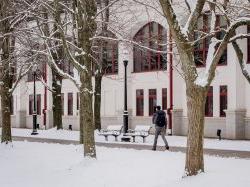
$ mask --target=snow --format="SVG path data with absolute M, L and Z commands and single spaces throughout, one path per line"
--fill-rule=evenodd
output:
M 197 3 L 197 0 L 187 0 L 188 3 L 190 7 L 191 11 L 194 11 L 195 8 Z
M 69 140 L 78 141 L 79 139 L 79 131 L 58 130 L 54 129 L 46 130 L 38 130 L 39 134 L 35 136 L 31 136 L 32 129 L 24 129 L 12 128 L 12 135 L 15 136 L 26 137 L 41 138 L 56 139 Z M 206 138 L 204 140 L 204 148 L 211 149 L 231 150 L 246 151 L 250 151 L 250 141 L 244 140 L 226 140 L 222 139 L 220 142 L 218 139 Z M 99 136 L 96 131 L 95 136 L 95 138 L 96 142 L 117 143 L 131 144 L 135 144 L 152 145 L 154 140 L 154 135 L 150 135 L 146 139 L 146 143 L 142 143 L 142 138 L 138 137 L 136 138 L 136 142 L 134 143 L 125 143 L 120 141 L 121 136 L 118 137 L 118 142 L 115 141 L 114 137 L 109 137 L 107 142 L 103 136 Z M 170 146 L 185 147 L 186 145 L 187 138 L 184 136 L 167 136 L 166 138 L 168 141 Z M 161 138 L 159 137 L 158 141 L 158 145 L 164 145 L 164 144 Z M 1 133 L 1 128 L 0 130 L 0 135 Z M 223 137 L 223 133 L 222 131 L 222 135 Z
M 224 158 L 205 156 L 205 172 L 194 177 L 188 177 L 182 178 L 184 172 L 185 154 L 165 151 L 152 151 L 97 147 L 97 159 L 87 159 L 83 157 L 83 153 L 82 146 L 39 143 L 21 142 L 13 142 L 13 147 L 4 145 L 0 145 L 0 163 L 1 167 L 0 174 L 0 186 L 5 187 L 70 187 L 78 187 L 80 186 L 93 187 L 164 187 L 168 186 L 175 187 L 208 187 L 212 186 L 229 187 L 237 186 L 242 187 L 249 186 L 250 182 L 249 176 L 250 160 L 230 158 Z
M 208 73 L 206 72 L 200 72 L 195 81 L 195 84 L 199 86 L 204 87 L 208 84 Z

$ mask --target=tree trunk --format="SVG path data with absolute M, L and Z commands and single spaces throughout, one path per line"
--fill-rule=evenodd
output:
M 82 84 L 80 88 L 80 143 L 84 143 L 84 156 L 89 157 L 96 158 L 95 142 L 94 135 L 93 111 L 93 101 L 92 97 L 93 93 L 92 84 L 92 62 L 91 53 L 92 41 L 90 40 L 95 34 L 97 27 L 95 20 L 95 16 L 97 12 L 96 4 L 96 0 L 82 0 L 77 2 L 78 11 L 77 13 L 78 35 L 78 43 L 79 47 L 83 49 L 86 54 L 80 57 L 79 61 L 81 65 L 85 66 L 86 69 L 81 69 L 79 72 L 80 76 L 80 80 Z
M 200 172 L 204 172 L 203 146 L 204 123 L 205 108 L 206 94 L 205 88 L 201 88 L 194 85 L 187 85 L 186 93 L 187 97 L 187 104 L 188 126 L 187 148 L 186 153 L 186 162 L 185 171 L 187 176 L 190 176 L 198 174 Z
M 62 122 L 62 111 L 61 88 L 62 81 L 60 76 L 53 70 L 52 71 L 52 86 L 53 90 L 52 94 L 53 100 L 53 126 L 58 128 L 56 130 L 63 129 Z
M 2 47 L 2 51 L 3 53 L 1 57 L 2 64 L 1 75 L 2 84 L 1 91 L 1 99 L 2 119 L 2 136 L 1 140 L 2 144 L 3 142 L 7 144 L 12 141 L 11 130 L 11 115 L 10 111 L 11 99 L 11 94 L 9 91 L 11 88 L 12 84 L 13 76 L 10 75 L 10 65 L 11 61 L 10 54 L 12 50 L 11 45 L 10 47 L 11 42 L 12 44 L 10 36 L 8 36 L 3 40 Z M 8 30 L 6 27 L 6 34 Z
M 84 146 L 84 156 L 91 157 L 95 158 L 96 156 L 95 144 L 94 135 L 93 110 L 92 105 L 93 104 L 92 97 L 92 75 L 85 71 L 86 72 L 81 75 L 81 79 L 82 85 L 80 91 L 80 112 L 81 110 L 80 117 L 80 122 L 83 132 L 81 135 L 81 140 L 83 140 Z
M 4 143 L 8 144 L 8 142 L 12 142 L 11 127 L 11 114 L 10 110 L 11 100 L 11 96 L 8 89 L 2 89 L 1 93 L 1 97 L 2 119 L 2 133 L 1 142 Z M 4 88 L 4 86 L 2 87 Z
M 101 86 L 102 78 L 102 74 L 98 73 L 95 77 L 95 86 L 94 103 L 94 117 L 95 129 L 96 129 L 100 130 L 101 128 Z

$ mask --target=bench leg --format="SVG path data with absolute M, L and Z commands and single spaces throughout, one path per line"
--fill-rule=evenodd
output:
M 115 141 L 118 141 L 118 139 L 116 135 L 115 137 Z
M 105 136 L 105 140 L 108 141 L 108 136 Z
M 143 143 L 145 143 L 146 137 L 143 137 Z

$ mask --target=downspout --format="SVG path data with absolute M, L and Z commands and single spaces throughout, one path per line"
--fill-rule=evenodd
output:
M 169 60 L 170 72 L 169 77 L 170 75 L 169 81 L 169 85 L 170 89 L 169 87 L 170 102 L 170 106 L 168 110 L 169 124 L 168 128 L 169 130 L 169 135 L 172 135 L 172 118 L 173 102 L 173 53 L 172 38 L 171 31 L 169 31 L 170 35 L 169 33 Z
M 47 91 L 48 91 L 46 86 L 44 86 L 44 103 L 43 118 L 43 124 L 45 128 L 46 131 L 46 126 L 47 112 Z M 47 64 L 45 64 L 44 80 L 47 85 Z

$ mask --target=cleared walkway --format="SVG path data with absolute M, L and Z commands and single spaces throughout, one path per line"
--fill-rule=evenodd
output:
M 227 150 L 213 149 L 204 149 L 204 153 L 208 155 L 224 157 L 232 157 L 239 158 L 250 159 L 250 151 Z M 79 141 L 71 140 L 54 139 L 44 138 L 34 137 L 36 138 L 30 137 L 13 136 L 13 141 L 26 141 L 31 142 L 50 143 L 56 143 L 68 145 L 71 144 L 75 145 L 79 145 Z M 129 143 L 116 143 L 110 142 L 112 143 L 106 142 L 96 142 L 97 147 L 98 146 L 102 146 L 112 148 L 124 148 L 128 149 L 145 150 L 151 150 L 152 146 L 150 145 L 137 144 Z M 187 148 L 183 147 L 172 146 L 172 148 L 170 144 L 170 150 L 168 151 L 177 152 L 185 152 Z M 156 151 L 166 151 L 164 146 L 158 146 Z

